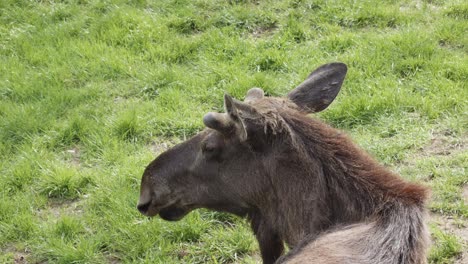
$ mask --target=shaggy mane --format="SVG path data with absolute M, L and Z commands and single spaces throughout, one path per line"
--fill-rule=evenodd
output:
M 411 205 L 423 206 L 428 196 L 428 188 L 406 181 L 380 164 L 373 158 L 353 143 L 345 133 L 328 125 L 316 118 L 304 115 L 293 103 L 286 99 L 268 98 L 256 102 L 255 106 L 261 116 L 255 123 L 261 123 L 270 141 L 278 141 L 282 148 L 288 147 L 289 151 L 298 153 L 305 171 L 311 163 L 319 161 L 323 168 L 323 187 L 327 189 L 329 197 L 332 201 L 333 210 L 350 210 L 345 208 L 340 208 L 340 203 L 349 204 L 349 197 L 345 194 L 353 194 L 355 202 L 353 211 L 361 211 L 363 215 L 382 210 L 373 206 L 396 202 Z M 311 175 L 308 177 L 316 177 L 319 175 Z

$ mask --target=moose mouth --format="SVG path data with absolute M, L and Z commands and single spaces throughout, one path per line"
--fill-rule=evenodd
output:
M 177 221 L 182 219 L 189 211 L 188 209 L 180 207 L 174 206 L 168 206 L 170 207 L 162 208 L 159 212 L 159 216 L 163 219 L 169 221 Z
M 146 216 L 151 217 L 155 216 L 159 214 L 162 219 L 169 221 L 177 221 L 183 218 L 190 211 L 190 207 L 184 206 L 178 206 L 174 203 L 161 206 L 154 205 L 150 202 L 146 204 L 138 205 L 138 209 L 142 214 Z

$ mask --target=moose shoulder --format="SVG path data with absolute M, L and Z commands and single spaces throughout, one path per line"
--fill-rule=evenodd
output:
M 174 221 L 182 218 L 193 209 L 202 207 L 248 217 L 259 244 L 263 263 L 380 263 L 426 263 L 427 233 L 424 221 L 425 213 L 426 188 L 406 181 L 382 166 L 351 142 L 345 134 L 306 114 L 324 110 L 337 96 L 347 71 L 346 64 L 332 63 L 320 67 L 309 75 L 306 81 L 290 92 L 286 98 L 264 97 L 263 91 L 258 88 L 250 89 L 243 103 L 225 94 L 225 113 L 207 113 L 202 120 L 207 128 L 192 138 L 163 153 L 148 165 L 143 175 L 138 210 L 146 216 L 160 215 L 162 219 Z M 285 242 L 292 249 L 287 255 L 282 256 Z

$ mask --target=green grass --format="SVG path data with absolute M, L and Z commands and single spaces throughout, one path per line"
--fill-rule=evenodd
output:
M 431 263 L 451 263 L 453 258 L 462 253 L 462 247 L 458 240 L 459 240 L 455 235 L 442 232 L 441 230 L 434 226 L 432 230 L 432 235 L 437 245 L 433 247 L 430 253 L 429 259 L 431 260 Z
M 348 131 L 355 140 L 385 164 L 409 179 L 422 182 L 432 187 L 433 193 L 429 207 L 433 213 L 467 221 L 468 205 L 462 194 L 467 183 L 468 95 L 468 5 L 462 0 L 431 1 L 387 0 L 377 5 L 371 0 L 353 1 L 232 1 L 184 0 L 164 1 L 80 0 L 58 1 L 4 0 L 0 3 L 0 262 L 12 263 L 24 256 L 29 262 L 68 263 L 254 263 L 258 261 L 258 247 L 246 221 L 227 215 L 199 209 L 176 224 L 142 217 L 135 208 L 139 193 L 139 182 L 144 167 L 163 149 L 192 135 L 202 128 L 201 116 L 208 111 L 221 111 L 224 91 L 242 100 L 249 87 L 262 87 L 268 95 L 283 95 L 298 84 L 317 66 L 332 61 L 343 61 L 350 67 L 342 92 L 335 101 L 320 117 L 337 127 Z M 432 225 L 434 245 L 429 258 L 431 263 L 452 263 L 467 249 L 461 238 L 437 225 Z

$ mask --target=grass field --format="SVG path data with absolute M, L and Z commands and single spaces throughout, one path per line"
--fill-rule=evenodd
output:
M 170 223 L 157 218 L 149 220 L 140 215 L 135 208 L 138 199 L 140 178 L 144 168 L 158 153 L 202 129 L 202 115 L 208 111 L 221 111 L 224 91 L 242 100 L 249 87 L 262 87 L 269 95 L 282 96 L 302 81 L 310 71 L 322 64 L 333 61 L 344 61 L 350 69 L 338 99 L 319 117 L 347 132 L 364 148 L 403 177 L 429 185 L 433 192 L 430 204 L 433 245 L 429 258 L 431 263 L 468 263 L 468 175 L 468 3 L 462 0 L 387 0 L 378 2 L 369 0 L 218 1 L 202 0 L 145 1 L 103 0 L 1 0 L 0 5 L 0 263 L 255 263 L 259 261 L 257 244 L 246 222 L 230 215 L 202 210 L 193 212 L 180 222 Z

